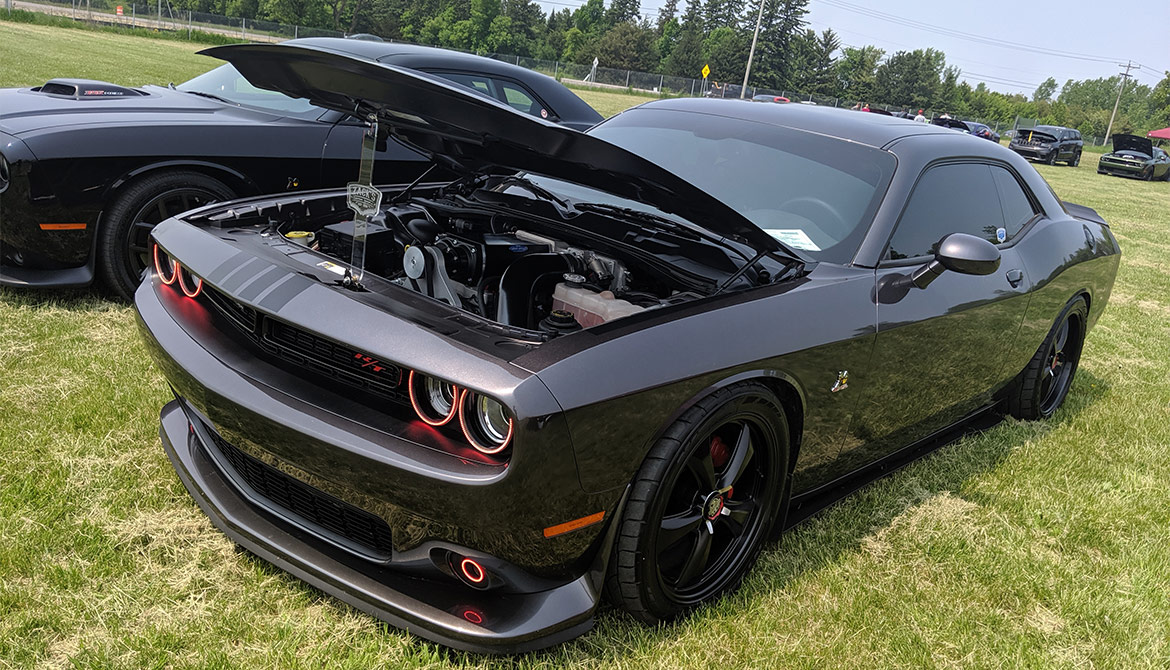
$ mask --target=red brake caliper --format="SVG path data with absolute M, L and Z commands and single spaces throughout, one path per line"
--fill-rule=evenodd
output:
M 719 436 L 714 436 L 711 440 L 709 447 L 711 457 L 715 469 L 718 470 L 725 466 L 730 456 L 729 448 Z

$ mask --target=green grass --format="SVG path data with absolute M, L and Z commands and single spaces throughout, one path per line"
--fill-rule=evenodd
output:
M 700 667 L 865 668 L 877 667 L 1094 668 L 1170 666 L 1170 237 L 1170 185 L 1098 176 L 1088 159 L 1080 168 L 1036 166 L 1062 197 L 1094 207 L 1111 222 L 1125 252 L 1112 301 L 1086 344 L 1080 373 L 1064 408 L 1048 423 L 1011 421 L 953 444 L 834 506 L 769 546 L 741 591 L 674 625 L 648 629 L 609 609 L 601 612 L 596 631 L 552 651 L 513 659 L 487 659 L 446 650 L 379 623 L 239 550 L 209 524 L 183 489 L 159 447 L 156 415 L 169 396 L 138 338 L 131 309 L 90 292 L 0 292 L 0 667 L 353 668 L 489 667 L 494 668 L 606 667 L 627 669 Z M 128 83 L 180 80 L 211 64 L 191 54 L 195 46 L 95 33 L 0 23 L 0 73 L 5 85 L 28 85 L 55 75 L 92 76 Z
M 184 41 L 215 45 L 239 43 L 244 40 L 219 33 L 212 33 L 196 29 L 189 32 L 187 30 L 173 31 L 89 23 L 69 17 L 17 9 L 10 12 L 0 13 L 0 21 L 29 24 L 53 27 L 119 34 L 119 35 Z

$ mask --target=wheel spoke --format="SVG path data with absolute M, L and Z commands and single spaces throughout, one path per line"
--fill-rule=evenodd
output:
M 715 488 L 716 482 L 713 463 L 711 455 L 708 449 L 702 456 L 696 455 L 690 458 L 687 462 L 687 467 L 695 477 L 699 485 L 699 490 L 710 490 Z
M 658 552 L 662 553 L 699 528 L 704 518 L 700 511 L 693 509 L 680 514 L 663 517 L 658 538 Z
M 168 218 L 167 210 L 166 209 L 164 200 L 160 199 L 157 205 L 157 209 L 160 216 L 159 221 L 160 222 Z
M 696 537 L 696 542 L 694 546 L 682 567 L 676 585 L 679 588 L 683 587 L 701 574 L 707 565 L 710 554 L 712 535 L 704 530 L 700 530 Z
M 756 506 L 753 501 L 727 501 L 725 508 L 726 514 L 721 518 L 724 523 L 733 534 L 738 535 L 742 534 L 750 517 Z
M 716 489 L 725 489 L 735 484 L 739 479 L 754 452 L 751 442 L 751 432 L 748 423 L 744 422 L 734 448 L 729 462 L 717 485 Z

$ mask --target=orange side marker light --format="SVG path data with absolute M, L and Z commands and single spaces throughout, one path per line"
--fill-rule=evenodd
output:
M 593 525 L 602 521 L 606 512 L 602 511 L 578 519 L 548 527 L 544 529 L 543 534 L 545 538 L 550 538 Z

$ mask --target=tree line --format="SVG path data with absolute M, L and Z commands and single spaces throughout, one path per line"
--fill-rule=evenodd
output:
M 604 67 L 697 78 L 706 64 L 714 81 L 741 83 L 760 6 L 753 0 L 684 0 L 668 0 L 652 20 L 642 17 L 639 0 L 587 0 L 580 6 L 546 13 L 534 0 L 170 0 L 174 8 L 355 33 L 372 33 L 382 37 L 485 53 L 498 53 L 588 65 L 595 59 Z M 960 79 L 961 71 L 939 49 L 925 48 L 888 53 L 873 45 L 845 46 L 831 28 L 817 33 L 805 21 L 809 0 L 764 0 L 759 36 L 749 86 L 915 110 L 919 109 L 995 123 L 1011 123 L 1018 116 L 1079 129 L 1086 136 L 1104 136 L 1121 77 L 1066 81 L 1062 87 L 1051 76 L 1030 95 L 997 93 L 981 83 L 973 87 Z M 1122 96 L 1114 132 L 1141 132 L 1170 125 L 1170 72 L 1154 87 L 1130 83 Z

